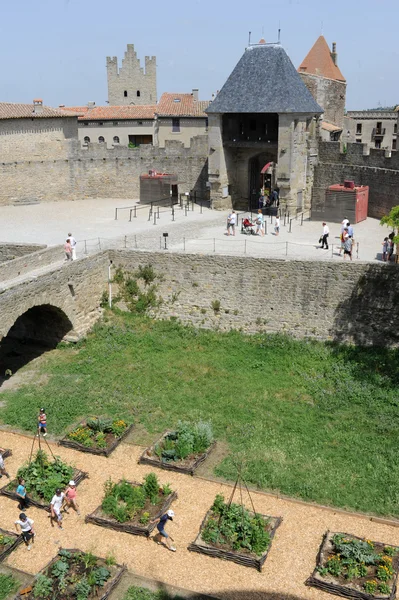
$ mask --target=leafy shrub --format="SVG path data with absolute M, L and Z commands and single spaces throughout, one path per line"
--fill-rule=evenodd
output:
M 147 497 L 152 504 L 158 504 L 161 498 L 158 479 L 154 473 L 150 473 L 145 477 L 144 482 L 141 486 L 134 486 L 124 480 L 114 485 L 110 479 L 104 485 L 105 493 L 101 507 L 103 512 L 122 523 L 133 520 L 136 514 L 143 509 L 146 503 Z
M 156 504 L 159 498 L 159 484 L 158 479 L 155 473 L 149 473 L 146 477 L 143 485 L 143 489 L 146 497 L 150 500 L 151 504 Z
M 167 435 L 155 448 L 155 453 L 162 460 L 166 462 L 170 461 L 183 460 L 193 454 L 200 454 L 206 451 L 214 440 L 211 423 L 202 421 L 193 424 L 186 422 L 179 421 L 175 432 Z
M 63 463 L 58 456 L 55 460 L 50 462 L 45 452 L 40 449 L 30 464 L 23 465 L 17 472 L 17 477 L 22 477 L 25 481 L 27 492 L 34 497 L 50 502 L 54 494 L 54 490 L 58 488 L 65 488 L 72 476 L 74 471 L 73 467 Z
M 34 585 L 33 594 L 34 598 L 38 598 L 40 600 L 49 598 L 51 594 L 52 596 L 53 584 L 52 579 L 49 578 L 42 574 L 40 574 L 37 579 Z
M 86 576 L 84 576 L 75 586 L 76 599 L 79 600 L 87 600 L 91 590 L 91 588 L 90 584 L 89 584 Z
M 212 508 L 212 513 L 205 525 L 202 531 L 201 535 L 205 542 L 215 544 L 226 544 L 236 551 L 248 551 L 260 557 L 266 551 L 270 544 L 270 535 L 267 529 L 268 524 L 268 520 L 259 515 L 253 515 L 243 506 L 233 503 L 229 506 L 225 503 L 223 495 L 217 495 Z
M 95 438 L 95 442 L 98 448 L 104 448 L 107 446 L 106 435 L 102 432 L 100 432 L 96 434 Z
M 53 566 L 51 570 L 51 574 L 55 577 L 60 577 L 65 576 L 69 569 L 69 567 L 68 563 L 63 560 L 59 559 Z
M 389 595 L 391 591 L 391 590 L 390 586 L 383 582 L 381 583 L 379 583 L 378 588 L 379 591 L 384 594 Z
M 213 300 L 211 303 L 211 307 L 216 315 L 218 313 L 220 312 L 221 304 L 220 300 Z
M 121 419 L 113 421 L 111 428 L 112 433 L 113 433 L 116 438 L 120 437 L 124 432 L 127 427 L 127 423 Z
M 149 523 L 150 519 L 150 513 L 148 512 L 144 512 L 141 516 L 139 520 L 140 524 L 146 525 Z
M 377 589 L 377 586 L 378 584 L 376 580 L 372 579 L 373 580 L 369 580 L 364 583 L 364 588 L 366 592 L 370 594 L 374 594 Z
M 111 574 L 109 570 L 104 567 L 98 567 L 92 571 L 93 577 L 96 585 L 101 587 L 105 585 L 106 581 L 110 578 Z
M 19 585 L 17 580 L 11 575 L 0 574 L 0 600 L 4 600 L 18 589 Z
M 14 543 L 15 539 L 15 538 L 8 536 L 7 536 L 0 534 L 0 546 L 4 547 L 3 548 L 9 545 Z
M 148 285 L 154 281 L 157 277 L 157 276 L 151 264 L 150 264 L 143 266 L 139 265 L 138 269 L 135 274 L 138 279 L 142 279 L 144 281 L 145 285 Z

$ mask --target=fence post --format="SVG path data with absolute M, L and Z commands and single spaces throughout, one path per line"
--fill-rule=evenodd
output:
M 135 234 L 134 238 L 135 242 L 135 248 L 137 248 L 137 237 Z
M 301 227 L 303 224 L 303 214 L 304 214 L 302 211 L 301 216 Z
M 155 210 L 154 213 L 154 218 L 153 225 L 156 225 L 156 221 L 157 215 Z
M 159 220 L 160 216 L 160 208 L 158 204 L 157 211 L 157 217 Z
M 86 240 L 84 240 L 85 250 L 85 254 L 87 254 L 87 244 Z
M 137 216 L 137 208 L 135 205 L 134 210 L 134 218 L 138 217 Z
M 99 237 L 98 240 L 99 248 L 101 251 L 101 241 Z
M 286 257 L 288 254 L 288 242 L 286 242 Z
M 124 239 L 124 246 L 126 249 L 127 245 L 127 237 L 125 234 Z
M 200 205 L 200 214 L 204 213 L 203 212 L 203 204 L 201 200 Z
M 132 209 L 130 209 L 129 214 L 129 222 L 131 222 L 132 218 Z
M 184 252 L 186 248 L 185 247 L 185 237 L 183 237 L 183 250 Z
M 174 208 L 172 205 L 172 221 L 174 221 L 175 220 L 174 215 Z
M 213 242 L 214 252 L 216 252 L 216 240 L 217 239 L 213 238 Z
M 117 214 L 118 208 L 115 208 L 115 216 L 114 220 L 117 220 Z
M 294 219 L 290 219 L 289 224 L 289 233 L 291 233 L 292 221 Z
M 247 241 L 245 238 L 244 245 L 244 252 L 246 255 L 246 249 Z

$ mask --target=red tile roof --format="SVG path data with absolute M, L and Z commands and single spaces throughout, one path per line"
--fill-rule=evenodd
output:
M 157 114 L 162 117 L 170 116 L 183 117 L 207 117 L 207 115 L 204 111 L 209 106 L 209 101 L 196 101 L 191 93 L 163 93 L 156 108 Z
M 298 69 L 298 73 L 306 73 L 344 82 L 346 81 L 339 68 L 332 59 L 330 50 L 324 36 L 320 36 L 315 43 L 301 64 Z
M 64 110 L 51 108 L 46 106 L 40 106 L 38 112 L 34 112 L 34 108 L 33 104 L 26 104 L 8 103 L 0 102 L 0 119 L 36 118 L 54 118 L 77 117 L 76 113 Z
M 75 110 L 81 113 L 78 120 L 83 121 L 93 120 L 98 121 L 112 120 L 147 119 L 153 119 L 157 108 L 155 105 L 129 105 L 125 106 L 98 106 L 90 109 L 87 107 L 67 107 L 60 109 L 70 111 Z

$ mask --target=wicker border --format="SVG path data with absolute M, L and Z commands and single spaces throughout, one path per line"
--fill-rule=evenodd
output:
M 65 447 L 74 449 L 82 452 L 94 454 L 108 457 L 115 449 L 127 436 L 131 432 L 134 427 L 134 424 L 130 424 L 126 429 L 121 436 L 117 438 L 106 448 L 89 448 L 78 442 L 68 439 L 67 436 L 62 439 L 58 442 L 58 445 Z M 86 425 L 86 419 L 77 425 L 75 429 L 82 425 Z
M 316 559 L 316 567 L 310 577 L 305 581 L 305 585 L 315 587 L 331 594 L 342 596 L 346 598 L 352 598 L 366 600 L 394 600 L 396 593 L 398 574 L 398 570 L 397 568 L 393 581 L 391 593 L 389 596 L 385 595 L 370 594 L 336 583 L 327 582 L 321 579 L 317 569 L 322 565 L 322 556 L 331 537 L 337 533 L 327 530 L 323 537 Z M 344 533 L 343 535 L 359 540 L 363 540 L 365 539 L 352 534 Z M 374 544 L 382 544 L 382 542 L 377 542 L 373 541 Z M 392 546 L 398 550 L 399 550 L 398 546 Z
M 213 511 L 210 509 L 206 514 L 201 524 L 199 532 L 195 540 L 188 545 L 188 550 L 214 557 L 232 561 L 243 566 L 256 568 L 260 573 L 271 548 L 273 539 L 277 529 L 283 520 L 282 517 L 273 517 L 266 515 L 259 515 L 265 518 L 274 520 L 274 525 L 270 533 L 270 543 L 264 554 L 259 558 L 242 554 L 238 552 L 221 549 L 202 541 L 201 534 L 207 520 Z M 255 514 L 251 512 L 250 514 Z
M 122 576 L 127 569 L 126 565 L 117 564 L 112 566 L 120 570 L 115 576 L 111 582 L 105 584 L 104 589 L 105 593 L 100 597 L 96 598 L 96 600 L 106 600 L 114 589 L 119 583 Z M 57 555 L 40 571 L 39 571 L 35 577 L 36 581 L 37 576 L 41 574 L 45 574 L 52 565 L 59 560 L 58 552 Z M 19 591 L 13 600 L 27 600 L 31 599 L 31 591 L 29 594 L 21 596 Z M 73 554 L 79 553 L 84 551 L 77 549 L 65 549 Z M 99 557 L 95 557 L 99 560 L 105 560 Z M 63 549 L 61 546 L 59 550 Z
M 7 485 L 0 489 L 0 495 L 3 495 L 19 502 L 19 498 L 15 492 L 5 489 L 13 482 L 17 487 L 17 480 L 15 479 L 11 482 L 7 483 Z M 75 469 L 72 475 L 73 480 L 74 480 L 77 486 L 80 482 L 89 477 L 88 473 L 80 470 Z M 43 509 L 50 513 L 50 502 L 40 502 L 33 499 L 29 498 L 32 506 L 34 506 L 37 508 Z
M 10 532 L 1 528 L 0 529 L 0 534 L 9 537 L 15 538 L 15 541 L 5 550 L 1 553 L 0 554 L 0 562 L 4 561 L 6 557 L 18 547 L 23 541 L 23 540 L 22 536 L 14 532 Z
M 99 526 L 116 530 L 135 535 L 149 537 L 156 526 L 156 524 L 147 523 L 147 525 L 137 526 L 130 523 L 120 523 L 111 517 L 99 516 L 101 512 L 101 505 L 95 509 L 95 511 L 85 517 L 85 522 L 94 524 Z M 168 496 L 167 496 L 159 511 L 154 515 L 154 519 L 158 518 L 168 510 L 171 505 L 177 498 L 177 492 L 173 492 Z M 135 482 L 126 482 L 135 487 L 141 487 L 142 484 Z
M 12 456 L 12 450 L 8 449 L 5 449 L 5 450 L 2 454 L 3 459 L 10 458 L 8 457 Z
M 154 442 L 151 446 L 147 447 L 139 459 L 139 464 L 146 464 L 166 470 L 174 471 L 191 475 L 194 475 L 195 470 L 203 463 L 214 448 L 216 444 L 216 440 L 214 440 L 207 450 L 207 451 L 201 454 L 197 459 L 193 460 L 191 466 L 187 467 L 179 466 L 178 463 L 170 463 L 162 462 L 158 457 L 154 458 L 152 456 L 156 456 L 154 450 L 156 445 L 160 443 L 167 435 L 173 432 L 173 430 L 168 430 L 163 433 L 161 437 Z M 149 452 L 153 453 L 151 457 L 147 456 Z

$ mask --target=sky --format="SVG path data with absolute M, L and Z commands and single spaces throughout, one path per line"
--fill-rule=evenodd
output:
M 279 25 L 281 29 L 281 42 L 295 66 L 299 65 L 322 32 L 330 46 L 333 41 L 337 42 L 338 64 L 347 81 L 347 109 L 352 110 L 399 104 L 399 1 L 392 0 L 174 0 L 170 2 L 130 0 L 16 0 L 10 2 L 4 0 L 1 5 L 0 36 L 1 75 L 0 84 L 0 102 L 29 102 L 38 97 L 47 105 L 85 105 L 89 100 L 103 106 L 107 99 L 106 56 L 118 56 L 119 65 L 128 43 L 132 43 L 144 63 L 144 55 L 156 55 L 157 61 L 158 99 L 162 92 L 191 92 L 192 88 L 200 88 L 200 99 L 206 100 L 221 87 L 243 53 L 251 30 L 251 40 L 254 44 L 263 36 L 267 42 L 277 42 Z

